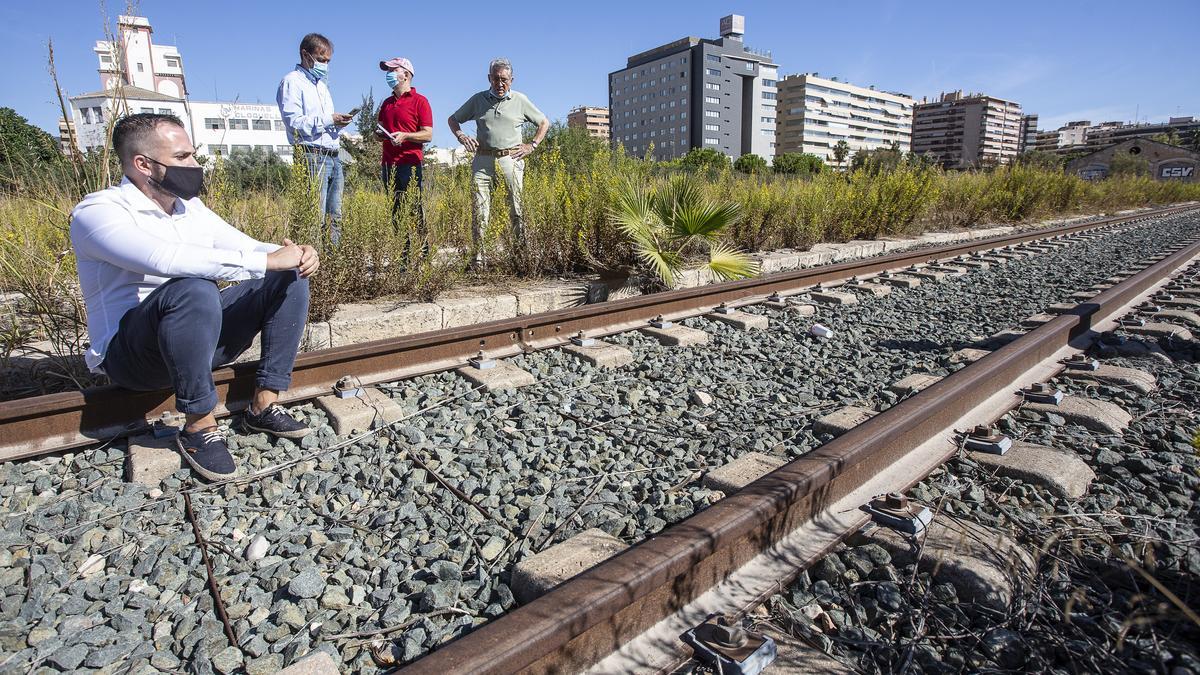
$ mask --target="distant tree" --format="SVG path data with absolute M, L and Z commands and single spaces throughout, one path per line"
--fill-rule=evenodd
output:
M 39 167 L 47 163 L 63 161 L 63 156 L 55 139 L 43 130 L 31 124 L 22 116 L 9 107 L 0 107 L 0 180 L 8 180 L 18 173 L 23 174 L 37 171 Z
M 1200 152 L 1200 129 L 1196 129 L 1191 131 L 1186 142 L 1184 144 L 1185 147 L 1194 151 Z
M 235 151 L 224 159 L 224 169 L 229 186 L 239 191 L 261 191 L 280 192 L 285 189 L 290 169 L 276 154 L 257 148 L 247 151 Z
M 1166 133 L 1160 133 L 1150 136 L 1150 140 L 1156 141 L 1165 144 L 1178 146 L 1181 145 L 1181 139 L 1177 130 L 1173 129 Z
M 1151 172 L 1149 163 L 1146 159 L 1127 153 L 1115 153 L 1109 164 L 1109 177 L 1135 176 L 1149 176 Z
M 762 174 L 767 172 L 768 166 L 765 159 L 753 153 L 749 153 L 743 155 L 736 160 L 733 165 L 734 169 L 740 172 L 750 174 Z
M 711 169 L 728 167 L 730 163 L 729 157 L 722 153 L 712 148 L 694 148 L 687 153 L 682 159 L 681 164 L 684 168 L 694 171 L 705 171 Z
M 824 162 L 816 155 L 805 153 L 786 153 L 776 156 L 772 166 L 773 171 L 778 174 L 793 175 L 805 178 L 821 173 L 825 168 Z
M 375 129 L 378 122 L 378 111 L 376 108 L 372 90 L 362 97 L 359 111 L 355 119 L 355 123 L 357 131 L 363 138 L 364 142 L 378 142 L 375 138 Z
M 554 122 L 539 147 L 539 151 L 531 157 L 531 162 L 537 162 L 540 158 L 549 156 L 549 150 L 556 150 L 559 157 L 570 171 L 579 171 L 587 167 L 598 153 L 606 152 L 608 144 L 606 140 L 590 135 L 586 129 L 569 127 L 561 122 Z
M 904 156 L 897 143 L 887 148 L 877 148 L 869 151 L 863 150 L 857 151 L 851 160 L 851 171 L 863 170 L 872 175 L 890 172 L 899 167 L 904 160 Z
M 841 140 L 833 147 L 833 157 L 839 168 L 844 168 L 846 159 L 849 155 L 850 149 L 848 144 L 845 140 Z
M 1015 158 L 1015 163 L 1019 165 L 1029 167 L 1051 171 L 1060 171 L 1063 167 L 1063 163 L 1062 158 L 1053 153 L 1033 150 L 1023 153 Z

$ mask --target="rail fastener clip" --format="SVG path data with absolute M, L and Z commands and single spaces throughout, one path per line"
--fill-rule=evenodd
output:
M 1064 395 L 1062 391 L 1045 383 L 1036 383 L 1020 391 L 1025 401 L 1032 403 L 1037 403 L 1054 405 L 1058 405 L 1062 402 Z
M 157 420 L 149 421 L 153 437 L 158 439 L 171 437 L 178 434 L 181 429 L 185 419 L 183 414 L 175 411 L 164 411 Z
M 481 350 L 473 357 L 467 360 L 470 366 L 478 370 L 483 370 L 494 369 L 496 366 L 496 361 L 493 359 L 487 358 Z
M 1075 354 L 1063 362 L 1066 369 L 1070 370 L 1089 371 L 1093 371 L 1098 370 L 1100 364 L 1098 360 L 1089 357 L 1083 354 Z
M 582 331 L 580 331 L 574 336 L 570 338 L 573 345 L 580 347 L 591 347 L 595 346 L 596 342 L 594 338 L 586 337 Z
M 342 377 L 336 381 L 332 388 L 334 393 L 337 397 L 342 399 L 358 397 L 363 393 L 362 388 L 356 382 L 356 378 L 348 375 Z
M 868 513 L 876 524 L 911 535 L 915 535 L 923 531 L 931 523 L 933 516 L 931 509 L 914 502 L 910 502 L 906 496 L 900 493 L 889 493 L 882 496 L 877 497 L 861 508 Z
M 681 639 L 694 649 L 696 658 L 712 666 L 717 672 L 729 675 L 758 675 L 777 658 L 776 644 L 770 637 L 748 631 L 737 625 L 736 621 L 720 615 L 713 615 L 698 626 L 682 634 Z
M 970 450 L 1003 456 L 1012 446 L 1012 440 L 1005 435 L 998 432 L 991 427 L 980 425 L 966 433 L 964 441 L 965 447 Z
M 673 322 L 668 321 L 664 319 L 661 314 L 654 319 L 650 321 L 650 325 L 655 328 L 661 329 L 665 329 L 669 328 L 673 326 Z

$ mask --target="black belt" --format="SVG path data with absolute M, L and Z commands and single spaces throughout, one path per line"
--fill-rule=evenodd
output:
M 330 149 L 307 145 L 300 145 L 305 152 L 321 154 L 325 156 L 336 157 L 339 155 L 338 151 Z

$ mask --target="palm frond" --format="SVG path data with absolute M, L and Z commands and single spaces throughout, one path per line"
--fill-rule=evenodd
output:
M 707 271 L 714 278 L 722 281 L 757 276 L 759 272 L 759 263 L 743 252 L 732 246 L 723 242 L 716 242 L 710 245 L 709 254 L 709 260 L 699 268 Z

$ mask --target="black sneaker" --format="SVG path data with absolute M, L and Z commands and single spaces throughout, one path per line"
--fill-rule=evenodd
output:
M 183 457 L 196 472 L 206 479 L 216 481 L 233 477 L 236 472 L 236 466 L 225 441 L 223 433 L 215 425 L 193 432 L 180 431 L 176 438 L 176 444 Z
M 250 430 L 268 433 L 281 438 L 296 439 L 301 438 L 309 434 L 311 430 L 307 425 L 294 419 L 279 404 L 272 404 L 259 414 L 255 415 L 248 406 L 243 417 L 244 426 Z

